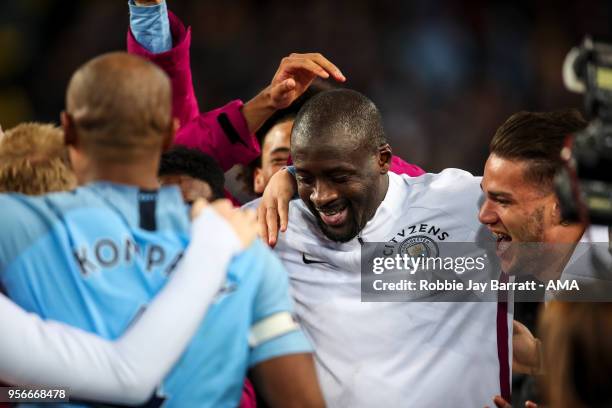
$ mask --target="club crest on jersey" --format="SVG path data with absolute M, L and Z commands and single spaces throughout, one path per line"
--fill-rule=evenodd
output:
M 424 257 L 437 257 L 439 254 L 439 248 L 436 241 L 444 241 L 449 237 L 449 233 L 441 229 L 443 228 L 430 224 L 423 223 L 404 227 L 390 240 L 385 244 L 383 252 L 384 256 L 392 256 L 396 250 L 398 254 L 403 255 L 404 253 L 411 257 L 423 256 Z
M 435 241 L 424 235 L 418 235 L 406 239 L 398 245 L 398 254 L 402 255 L 405 254 L 412 258 L 417 257 L 437 257 L 439 254 L 439 248 Z

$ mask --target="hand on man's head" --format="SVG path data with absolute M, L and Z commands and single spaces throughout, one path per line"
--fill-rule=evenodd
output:
M 320 77 L 324 79 L 332 78 L 339 82 L 344 82 L 346 79 L 340 70 L 324 56 L 318 53 L 313 53 L 301 54 L 293 53 L 282 59 L 280 65 L 271 82 L 269 89 L 272 104 L 275 109 L 282 109 L 287 107 L 304 93 L 312 83 L 316 77 Z

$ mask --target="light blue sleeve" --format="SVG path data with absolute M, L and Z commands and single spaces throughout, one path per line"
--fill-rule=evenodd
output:
M 265 272 L 255 299 L 254 312 L 254 323 L 274 314 L 285 311 L 293 314 L 293 301 L 289 292 L 289 285 L 287 273 L 280 261 L 259 239 L 255 244 L 257 248 L 259 257 L 265 262 Z M 313 352 L 312 348 L 301 329 L 297 329 L 264 342 L 253 349 L 250 357 L 249 366 L 251 367 L 263 361 L 283 355 Z
M 168 15 L 167 5 L 164 0 L 159 5 L 143 6 L 136 5 L 135 0 L 129 0 L 130 18 L 130 27 L 135 38 L 139 44 L 152 53 L 160 53 L 168 51 L 172 48 L 172 39 Z

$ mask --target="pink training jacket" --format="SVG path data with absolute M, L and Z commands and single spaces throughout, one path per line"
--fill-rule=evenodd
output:
M 169 18 L 173 41 L 173 48 L 165 53 L 154 54 L 146 50 L 138 43 L 129 29 L 127 35 L 127 48 L 129 53 L 139 55 L 157 64 L 168 74 L 171 80 L 173 95 L 173 115 L 180 119 L 181 127 L 175 139 L 175 143 L 198 149 L 216 159 L 225 172 L 236 164 L 248 164 L 260 155 L 260 146 L 254 134 L 249 133 L 248 127 L 241 110 L 243 103 L 239 100 L 235 100 L 222 107 L 209 112 L 200 113 L 193 87 L 190 60 L 191 28 L 186 28 L 179 18 L 169 11 Z M 393 156 L 390 169 L 395 173 L 417 176 L 425 173 L 420 167 L 406 162 L 397 156 Z
M 127 35 L 127 49 L 129 53 L 141 56 L 161 67 L 171 79 L 172 91 L 173 115 L 180 120 L 180 128 L 175 139 L 175 143 L 200 150 L 216 159 L 222 169 L 226 171 L 236 164 L 247 164 L 260 155 L 260 147 L 255 135 L 250 133 L 245 119 L 241 111 L 243 104 L 240 100 L 235 100 L 222 107 L 209 112 L 200 113 L 193 87 L 190 60 L 191 29 L 186 27 L 173 13 L 169 12 L 169 18 L 173 42 L 173 48 L 166 52 L 155 54 L 148 51 L 138 43 L 129 28 Z

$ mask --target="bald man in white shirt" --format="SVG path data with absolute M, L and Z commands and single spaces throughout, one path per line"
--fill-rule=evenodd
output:
M 298 114 L 293 128 L 291 146 L 300 200 L 292 200 L 289 206 L 290 221 L 285 232 L 279 236 L 276 250 L 289 272 L 297 314 L 308 336 L 314 345 L 318 376 L 328 407 L 416 406 L 421 407 L 481 407 L 489 404 L 493 395 L 509 395 L 510 379 L 509 325 L 512 308 L 505 302 L 362 302 L 361 251 L 369 243 L 387 243 L 405 253 L 417 250 L 430 256 L 447 257 L 448 243 L 475 243 L 481 239 L 482 226 L 478 221 L 480 179 L 460 170 L 450 168 L 439 174 L 428 174 L 413 178 L 389 173 L 391 150 L 385 139 L 379 112 L 370 100 L 357 92 L 348 90 L 332 90 L 320 94 L 311 99 Z M 483 256 L 484 252 L 472 244 L 471 257 Z

